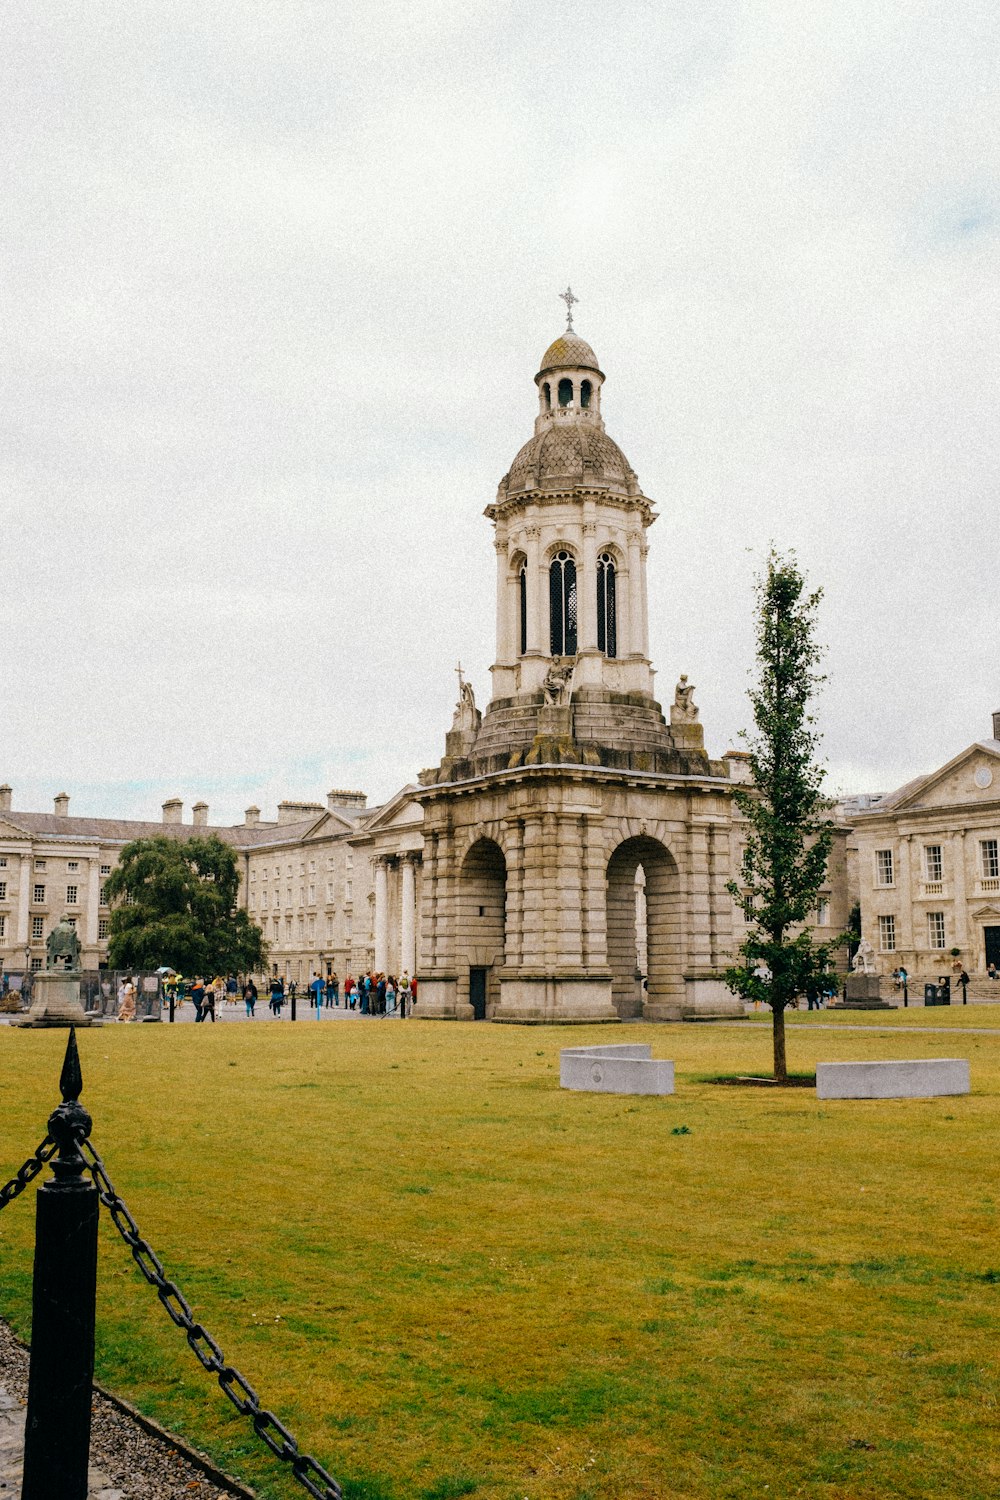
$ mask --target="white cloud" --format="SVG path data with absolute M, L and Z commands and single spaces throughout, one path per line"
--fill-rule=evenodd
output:
M 44 806 L 64 782 L 77 810 L 152 812 L 165 794 L 206 792 L 219 816 L 346 782 L 382 798 L 442 753 L 460 655 L 484 700 L 492 651 L 493 552 L 482 509 L 532 424 L 535 360 L 561 325 L 555 293 L 570 280 L 581 299 L 576 321 L 608 372 L 604 415 L 661 511 L 650 550 L 653 653 L 664 695 L 682 669 L 695 680 L 710 747 L 721 752 L 745 723 L 753 573 L 769 542 L 795 547 L 813 582 L 824 585 L 829 682 L 821 711 L 833 781 L 885 789 L 986 732 L 995 688 L 997 306 L 995 272 L 1000 206 L 996 146 L 1000 18 L 992 4 L 812 0 L 576 6 L 572 12 L 440 0 L 436 4 L 250 6 L 15 7 L 9 23 L 0 108 L 9 161 L 0 261 L 5 303 L 3 493 L 5 690 L 1 770 L 21 805 Z

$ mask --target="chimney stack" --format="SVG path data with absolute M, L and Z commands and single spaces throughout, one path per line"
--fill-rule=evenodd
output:
M 162 804 L 162 819 L 164 824 L 181 824 L 183 804 L 181 799 L 173 798 Z
M 0 812 L 7 812 L 11 811 L 12 801 L 12 787 L 8 784 L 3 784 L 0 788 Z
M 993 732 L 993 738 L 1000 741 L 1000 709 L 993 712 L 992 716 Z M 0 787 L 0 796 L 4 789 Z
M 245 825 L 249 827 L 258 826 L 260 819 L 260 809 L 256 806 L 250 806 L 245 811 Z
M 278 823 L 281 825 L 317 817 L 324 812 L 323 804 L 285 800 L 278 804 Z
M 366 809 L 367 795 L 360 791 L 340 789 L 333 789 L 327 793 L 327 806 L 329 811 L 334 811 L 339 808 L 362 810 Z
M 192 818 L 193 826 L 198 827 L 206 827 L 208 823 L 208 816 L 209 808 L 207 802 L 200 801 L 192 805 Z
M 68 816 L 69 801 L 70 801 L 68 794 L 64 793 L 60 793 L 54 797 L 54 811 L 56 815 L 63 817 Z

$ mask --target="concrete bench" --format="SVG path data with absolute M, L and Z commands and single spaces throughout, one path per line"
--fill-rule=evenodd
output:
M 965 1094 L 970 1093 L 970 1067 L 967 1059 L 924 1059 L 919 1060 L 818 1063 L 817 1068 L 817 1097 L 821 1099 L 856 1099 L 921 1098 Z
M 674 1093 L 674 1065 L 672 1061 L 651 1058 L 651 1047 L 647 1044 L 611 1044 L 588 1047 L 562 1049 L 560 1057 L 560 1086 L 568 1090 L 625 1094 L 665 1095 Z

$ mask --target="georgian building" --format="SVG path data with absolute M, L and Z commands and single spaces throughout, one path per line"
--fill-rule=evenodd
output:
M 918 778 L 851 818 L 863 936 L 873 944 L 880 971 L 887 974 L 903 965 L 914 983 L 933 981 L 957 962 L 973 979 L 985 977 L 989 963 L 1000 968 L 1000 713 L 993 714 L 992 737 L 972 744 L 938 770 Z

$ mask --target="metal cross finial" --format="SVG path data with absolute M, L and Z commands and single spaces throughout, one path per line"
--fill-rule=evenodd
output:
M 462 663 L 459 661 L 455 669 L 458 675 L 460 693 L 464 683 Z
M 566 303 L 567 309 L 567 332 L 573 332 L 573 319 L 572 306 L 580 300 L 572 293 L 571 287 L 568 284 L 566 292 L 557 295 Z

